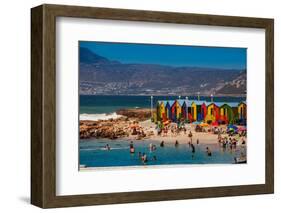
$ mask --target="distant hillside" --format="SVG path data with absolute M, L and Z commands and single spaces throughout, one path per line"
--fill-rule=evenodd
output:
M 221 87 L 216 89 L 215 93 L 218 94 L 228 94 L 226 95 L 233 94 L 246 94 L 246 73 L 244 70 L 238 77 L 231 81 L 227 82 Z
M 209 95 L 212 93 L 223 95 L 224 94 L 230 94 L 239 95 L 245 93 L 246 83 L 246 70 L 229 70 L 209 68 L 191 67 L 175 67 L 152 64 L 124 64 L 117 61 L 112 61 L 104 57 L 98 55 L 86 48 L 80 48 L 80 61 L 79 66 L 80 72 L 80 94 L 89 94 L 112 95 L 116 94 L 131 95 L 186 95 L 195 94 L 199 92 L 203 95 Z

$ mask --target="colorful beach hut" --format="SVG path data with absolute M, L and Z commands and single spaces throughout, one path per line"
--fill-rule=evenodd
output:
M 169 121 L 171 118 L 170 119 L 171 114 L 170 116 L 171 112 L 171 106 L 170 101 L 166 101 L 165 110 L 166 117 Z
M 173 120 L 172 117 L 173 119 L 172 107 L 175 101 L 167 101 L 168 103 L 166 106 L 167 109 L 169 114 L 168 118 L 169 120 Z
M 245 101 L 241 102 L 238 104 L 238 118 L 241 120 L 246 120 L 247 118 L 247 106 Z
M 220 116 L 220 107 L 225 103 L 217 102 L 212 102 L 208 104 L 207 109 L 207 114 L 205 118 L 205 122 L 210 123 L 214 122 L 219 120 Z
M 181 107 L 181 113 L 180 118 L 185 120 L 188 119 L 188 102 L 189 101 L 180 99 L 179 101 L 178 99 L 178 102 Z
M 220 115 L 218 121 L 219 123 L 224 124 L 233 123 L 234 116 L 232 108 L 229 104 L 230 103 L 227 103 L 223 104 L 220 108 Z
M 192 119 L 194 120 L 201 121 L 203 120 L 202 111 L 202 104 L 204 104 L 204 101 L 198 101 L 195 100 L 191 101 L 191 111 Z
M 176 107 L 176 119 L 177 121 L 181 119 L 182 117 L 182 112 L 181 105 L 178 100 L 175 101 Z
M 205 118 L 207 114 L 207 107 L 206 102 L 203 102 L 201 106 L 201 117 L 202 115 L 201 120 L 203 121 Z
M 207 110 L 207 109 L 205 101 L 195 101 L 194 100 L 193 105 L 196 105 L 195 116 L 196 116 L 195 120 L 199 121 L 203 121 L 205 117 Z
M 227 104 L 231 107 L 233 115 L 233 120 L 228 122 L 234 123 L 237 123 L 238 119 L 239 119 L 238 110 L 239 103 L 237 102 L 230 102 Z
M 174 101 L 171 107 L 171 111 L 170 109 L 171 115 L 171 120 L 174 122 L 178 121 L 177 120 L 177 101 Z
M 194 100 L 178 99 L 176 100 L 158 101 L 156 111 L 157 121 L 164 122 L 169 120 L 173 122 L 185 121 L 188 120 L 191 122 L 199 121 L 204 121 L 209 124 L 217 122 L 219 124 L 235 124 L 233 123 L 242 124 L 246 124 L 247 115 L 247 109 L 246 102 L 210 102 Z
M 166 114 L 165 108 L 166 102 L 167 101 L 158 101 L 157 104 L 157 119 L 158 121 L 162 121 L 167 119 Z

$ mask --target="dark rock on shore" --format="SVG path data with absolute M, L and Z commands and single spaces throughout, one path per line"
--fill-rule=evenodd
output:
M 124 137 L 128 135 L 127 131 L 128 127 L 124 118 L 119 118 L 121 119 L 112 120 L 114 119 L 109 120 L 91 121 L 80 121 L 80 139 L 90 138 L 94 137 L 95 138 L 105 138 L 116 139 L 120 137 Z
M 142 121 L 147 120 L 151 118 L 151 109 L 145 108 L 139 108 L 137 109 L 123 109 L 117 110 L 116 114 L 117 113 L 119 115 L 126 116 L 128 118 L 135 119 L 139 121 Z

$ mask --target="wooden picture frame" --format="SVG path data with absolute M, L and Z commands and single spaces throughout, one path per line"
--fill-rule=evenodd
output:
M 163 12 L 119 9 L 100 8 L 73 6 L 53 5 L 42 5 L 31 9 L 31 104 L 31 204 L 44 208 L 108 204 L 142 202 L 215 197 L 260 194 L 274 193 L 274 23 L 273 19 L 207 15 Z M 151 191 L 130 192 L 80 195 L 56 196 L 56 66 L 56 17 L 88 18 L 118 20 L 185 24 L 258 28 L 265 29 L 266 39 L 266 74 L 266 115 L 265 119 L 266 127 L 266 151 L 265 184 L 200 188 Z

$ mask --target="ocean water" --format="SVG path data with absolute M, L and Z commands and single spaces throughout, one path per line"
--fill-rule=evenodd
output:
M 153 141 L 134 141 L 135 153 L 131 155 L 129 148 L 130 141 L 102 139 L 86 139 L 80 141 L 80 165 L 84 165 L 87 167 L 109 167 L 132 166 L 142 166 L 143 164 L 139 157 L 139 152 L 146 153 L 148 157 L 148 161 L 145 165 L 165 165 L 188 164 L 235 164 L 234 157 L 240 157 L 240 151 L 245 148 L 238 147 L 234 150 L 229 148 L 224 149 L 217 144 L 205 145 L 207 144 L 195 144 L 195 153 L 193 154 L 188 144 L 181 144 L 177 147 L 173 144 L 166 143 L 164 147 L 160 147 L 160 143 Z M 156 144 L 156 151 L 150 151 L 149 146 L 150 143 Z M 206 147 L 209 147 L 212 152 L 212 156 L 208 156 L 206 152 Z M 105 148 L 108 143 L 112 150 L 106 150 Z M 156 160 L 152 159 L 155 155 Z

